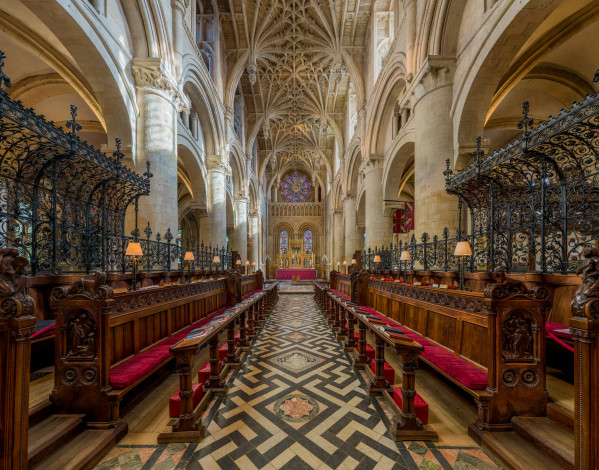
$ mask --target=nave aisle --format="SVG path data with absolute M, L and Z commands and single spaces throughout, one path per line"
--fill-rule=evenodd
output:
M 498 468 L 491 459 L 465 435 L 452 437 L 450 430 L 435 444 L 427 442 L 394 442 L 387 433 L 388 421 L 379 401 L 368 397 L 365 392 L 363 378 L 356 375 L 341 348 L 335 340 L 310 295 L 290 294 L 283 295 L 241 370 L 229 377 L 230 392 L 226 398 L 217 399 L 207 411 L 205 417 L 207 436 L 200 444 L 174 444 L 157 446 L 154 435 L 168 420 L 166 412 L 168 398 L 177 385 L 170 377 L 161 388 L 161 392 L 154 392 L 127 415 L 124 420 L 135 419 L 136 423 L 130 423 L 130 434 L 103 459 L 98 468 L 103 470 L 148 468 L 169 469 L 175 468 L 234 469 L 264 468 L 269 469 L 349 468 L 448 469 L 452 468 L 485 469 Z M 432 405 L 431 422 L 442 430 L 457 424 L 454 418 L 435 413 Z M 464 404 L 456 402 L 455 409 L 464 413 Z M 465 420 L 473 418 L 473 411 L 467 410 Z M 442 394 L 446 386 L 436 384 Z

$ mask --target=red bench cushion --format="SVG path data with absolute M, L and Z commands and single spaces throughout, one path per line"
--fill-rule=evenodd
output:
M 395 372 L 393 368 L 385 361 L 384 366 L 384 376 L 387 381 L 392 385 L 395 381 Z M 370 367 L 373 372 L 376 373 L 376 364 L 374 359 L 371 359 Z
M 202 319 L 181 331 L 167 338 L 154 347 L 139 354 L 124 362 L 111 370 L 110 377 L 110 382 L 113 388 L 119 390 L 127 388 L 141 378 L 150 373 L 163 362 L 173 356 L 169 352 L 169 347 L 182 339 L 192 330 L 202 326 L 210 322 L 213 317 L 220 314 L 230 307 L 225 307 Z
M 414 398 L 415 410 L 416 416 L 420 419 L 423 424 L 428 424 L 428 405 L 417 393 Z M 393 392 L 393 399 L 400 409 L 402 408 L 403 398 L 401 392 L 401 387 L 396 387 Z
M 262 289 L 258 289 L 249 293 L 242 297 L 242 301 L 250 297 L 256 293 L 261 292 L 262 292 Z
M 110 376 L 110 382 L 114 389 L 123 389 L 128 387 L 141 378 L 148 374 L 154 369 L 171 356 L 169 350 L 170 345 L 160 345 L 143 352 L 116 367 L 112 369 Z
M 424 346 L 421 356 L 439 369 L 459 382 L 466 387 L 472 390 L 482 390 L 486 388 L 488 383 L 488 377 L 487 373 L 470 363 L 456 356 L 450 352 L 430 342 L 416 333 L 404 329 L 405 333 L 407 337 Z M 372 309 L 366 308 L 370 314 L 381 318 L 387 325 L 398 328 L 403 326 L 384 316 Z
M 207 361 L 198 372 L 198 383 L 202 384 L 202 385 L 206 383 L 209 380 L 210 376 L 210 365 L 209 361 Z
M 569 326 L 554 322 L 547 321 L 545 324 L 546 331 L 554 335 L 559 338 L 563 339 L 572 340 L 574 336 L 570 332 L 556 331 L 559 330 L 569 330 Z
M 228 344 L 226 343 L 222 343 L 224 344 L 221 344 L 218 350 L 219 357 L 219 361 L 221 361 L 222 362 L 226 357 L 228 353 Z
M 365 349 L 365 353 L 368 358 L 372 360 L 375 358 L 375 350 L 371 345 L 367 344 L 366 343 Z
M 179 390 L 170 397 L 169 402 L 169 416 L 172 418 L 180 416 L 181 410 L 181 405 L 180 401 Z M 203 384 L 192 384 L 193 395 L 192 393 L 193 407 L 195 408 L 200 401 L 203 395 Z

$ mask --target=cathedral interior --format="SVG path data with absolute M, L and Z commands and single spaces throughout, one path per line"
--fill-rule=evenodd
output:
M 245 469 L 518 469 L 599 469 L 599 47 L 599 1 L 585 0 L 0 0 L 0 363 L 0 469 Z

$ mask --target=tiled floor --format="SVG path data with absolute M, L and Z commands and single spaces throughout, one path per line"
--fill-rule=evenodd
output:
M 394 442 L 387 431 L 389 422 L 380 402 L 367 396 L 364 390 L 364 377 L 355 373 L 316 307 L 310 295 L 291 294 L 283 295 L 241 370 L 231 376 L 229 396 L 214 401 L 206 416 L 207 436 L 201 443 L 152 446 L 117 446 L 101 462 L 98 469 L 170 469 L 174 468 L 235 469 L 265 468 L 270 469 L 350 468 L 413 469 L 493 469 L 498 467 L 480 448 L 439 447 L 429 442 Z

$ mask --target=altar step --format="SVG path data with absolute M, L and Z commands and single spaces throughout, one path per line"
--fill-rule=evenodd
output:
M 483 448 L 490 453 L 507 468 L 517 470 L 528 470 L 534 468 L 540 468 L 551 470 L 574 469 L 575 450 L 573 426 L 573 414 L 561 406 L 554 404 L 549 404 L 546 417 L 516 417 L 512 418 L 513 431 L 507 432 L 483 432 L 480 436 L 480 443 Z
M 74 414 L 51 414 L 36 422 L 42 412 L 30 419 L 34 424 L 29 428 L 28 451 L 29 468 L 49 470 L 79 470 L 93 468 L 105 453 L 121 439 L 127 433 L 127 425 L 123 422 L 119 428 L 103 429 L 90 429 L 85 427 L 84 415 Z

